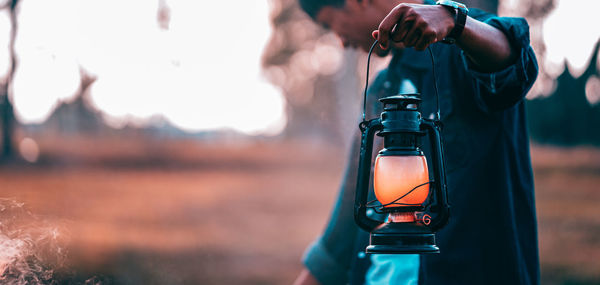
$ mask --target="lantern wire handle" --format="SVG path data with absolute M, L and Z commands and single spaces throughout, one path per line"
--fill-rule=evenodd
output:
M 431 46 L 430 44 L 427 48 L 431 59 L 433 76 L 434 82 L 434 87 L 436 98 L 436 108 L 435 121 L 440 121 L 440 115 L 439 96 L 437 81 L 437 78 L 435 68 L 435 62 L 432 50 L 431 51 Z
M 363 106 L 362 121 L 360 125 L 362 131 L 362 127 L 366 122 L 366 114 L 367 94 L 369 82 L 369 77 L 370 63 L 371 55 L 379 40 L 375 40 L 370 49 L 368 53 L 365 86 L 364 91 Z M 434 121 L 438 122 L 441 118 L 440 117 L 439 92 L 438 93 L 437 77 L 435 69 L 435 60 L 431 48 L 431 44 L 427 48 L 429 53 L 432 65 L 433 78 L 434 82 L 434 88 L 436 99 L 436 111 Z
M 436 182 L 432 180 L 421 184 L 416 186 L 406 193 L 401 196 L 397 198 L 393 201 L 389 203 L 385 204 L 381 204 L 378 200 L 373 200 L 368 202 L 366 205 L 367 208 L 372 208 L 378 213 L 382 213 L 377 210 L 379 209 L 377 208 L 382 209 L 387 206 L 395 205 L 404 206 L 421 206 L 421 204 L 399 203 L 398 201 L 404 198 L 421 187 L 426 185 L 435 183 Z M 378 203 L 380 204 L 375 204 Z
M 371 47 L 369 51 L 367 60 L 366 77 L 366 81 L 364 90 L 363 109 L 362 119 L 362 123 L 361 125 L 365 123 L 366 121 L 366 112 L 367 94 L 369 79 L 370 61 L 371 55 L 379 40 L 375 40 Z

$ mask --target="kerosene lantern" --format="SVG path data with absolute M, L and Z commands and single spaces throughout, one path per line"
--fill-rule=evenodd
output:
M 379 99 L 383 106 L 383 111 L 379 118 L 361 122 L 362 133 L 358 177 L 355 201 L 355 221 L 363 229 L 370 232 L 370 244 L 366 249 L 366 253 L 388 254 L 439 253 L 439 249 L 436 245 L 434 232 L 447 222 L 449 215 L 443 158 L 439 119 L 423 119 L 418 109 L 421 100 L 418 94 L 404 94 Z M 375 161 L 373 180 L 374 193 L 377 200 L 367 201 L 369 188 L 373 147 L 373 139 L 376 134 L 383 137 L 384 148 L 379 151 Z M 432 180 L 431 180 L 426 158 L 420 147 L 421 138 L 427 136 L 431 144 L 431 160 L 433 165 Z M 387 221 L 383 222 L 370 218 L 367 214 L 368 209 L 388 214 Z

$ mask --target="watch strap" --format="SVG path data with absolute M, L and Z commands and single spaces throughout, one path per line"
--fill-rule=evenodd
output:
M 466 23 L 466 19 L 468 14 L 468 9 L 464 4 L 453 1 L 445 0 L 441 0 L 436 2 L 437 5 L 441 5 L 447 8 L 450 12 L 454 14 L 455 24 L 453 28 L 448 34 L 442 41 L 442 42 L 450 44 L 454 44 L 458 38 L 459 38 L 463 31 Z

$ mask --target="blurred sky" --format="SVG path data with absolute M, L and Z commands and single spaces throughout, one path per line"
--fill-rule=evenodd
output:
M 47 117 L 59 99 L 72 97 L 79 85 L 79 65 L 99 79 L 92 85 L 91 96 L 94 104 L 107 115 L 108 122 L 117 125 L 125 118 L 136 121 L 160 114 L 179 127 L 189 130 L 228 128 L 251 134 L 278 133 L 285 125 L 284 99 L 277 89 L 260 77 L 260 55 L 271 31 L 268 15 L 269 9 L 267 1 L 211 1 L 209 6 L 206 1 L 165 1 L 170 11 L 169 29 L 161 29 L 157 20 L 159 1 L 137 0 L 120 1 L 64 0 L 57 1 L 23 0 L 21 4 L 17 45 L 19 64 L 14 84 L 14 104 L 19 120 L 26 122 L 40 122 Z M 8 38 L 8 19 L 4 13 L 0 19 L 0 44 L 5 45 Z M 1 51 L 0 71 L 7 68 L 5 49 Z
M 140 122 L 159 114 L 179 127 L 191 131 L 229 128 L 249 134 L 278 134 L 286 124 L 285 100 L 278 90 L 263 79 L 260 72 L 260 56 L 271 31 L 268 2 L 236 0 L 220 1 L 202 1 L 164 0 L 170 12 L 169 29 L 161 29 L 157 17 L 160 1 L 137 0 L 121 1 L 63 0 L 57 1 L 23 0 L 21 4 L 17 45 L 19 64 L 14 84 L 14 104 L 18 118 L 24 122 L 41 122 L 50 114 L 58 99 L 72 98 L 78 88 L 80 66 L 99 78 L 92 86 L 91 99 L 96 106 L 106 114 L 107 121 L 117 127 L 127 121 Z M 587 64 L 594 44 L 600 37 L 600 23 L 597 17 L 600 6 L 599 0 L 557 0 L 556 9 L 545 19 L 543 33 L 547 50 L 546 71 L 557 76 L 564 61 L 568 61 L 571 72 L 578 76 Z M 9 21 L 5 12 L 0 17 L 0 46 L 5 47 L 8 41 Z M 0 51 L 0 71 L 3 75 L 7 68 L 7 50 L 3 47 Z M 519 0 L 503 0 L 506 5 L 516 7 Z
M 562 71 L 563 64 L 566 59 L 571 73 L 575 76 L 580 76 L 588 65 L 594 45 L 600 38 L 600 21 L 598 15 L 600 8 L 600 0 L 557 0 L 557 6 L 548 16 L 544 21 L 543 34 L 547 51 L 546 71 L 556 76 Z

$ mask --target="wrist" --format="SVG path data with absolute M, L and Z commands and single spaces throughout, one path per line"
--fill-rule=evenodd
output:
M 466 19 L 468 14 L 468 8 L 463 4 L 458 2 L 447 0 L 440 0 L 435 3 L 441 6 L 447 10 L 452 16 L 453 20 L 452 28 L 443 40 L 443 42 L 451 44 L 455 43 L 462 33 L 464 29 L 466 23 Z
M 455 26 L 455 12 L 451 10 L 444 6 L 438 5 L 437 4 L 437 8 L 443 10 L 442 13 L 447 16 L 444 21 L 445 25 L 444 26 L 446 27 L 444 31 L 444 38 L 451 33 Z

